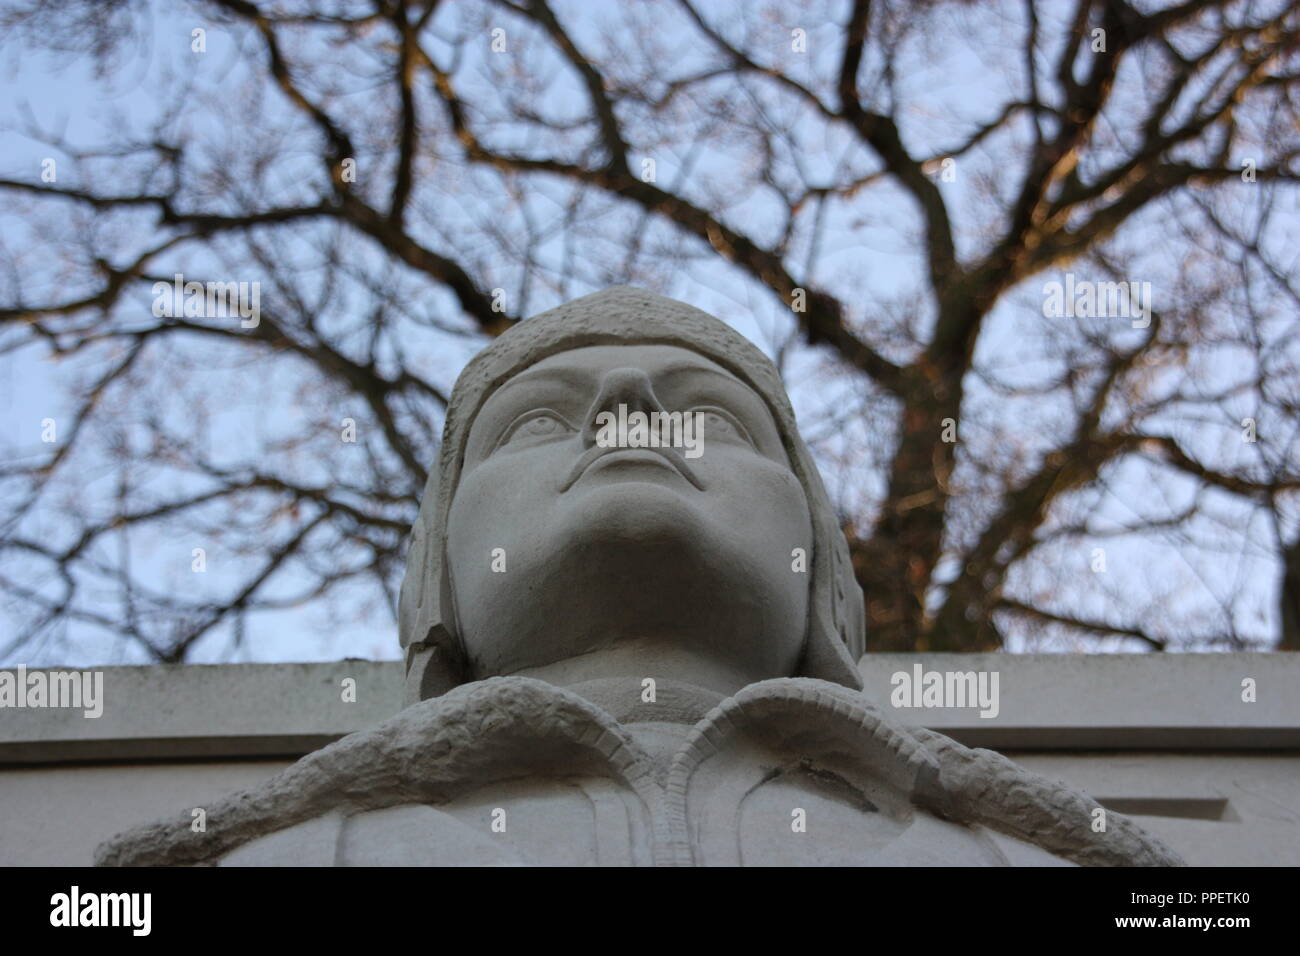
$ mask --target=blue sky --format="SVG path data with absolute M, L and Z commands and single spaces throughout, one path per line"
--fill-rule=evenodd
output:
M 167 6 L 106 80 L 82 57 L 24 50 L 16 42 L 0 42 L 8 95 L 0 108 L 0 175 L 33 180 L 48 155 L 59 161 L 59 184 L 78 184 L 78 164 L 18 130 L 29 122 L 84 146 L 100 142 L 115 131 L 145 127 L 171 97 L 157 94 L 193 84 L 195 104 L 242 83 L 253 63 L 231 34 L 208 23 L 205 55 L 189 50 L 189 31 L 203 21 Z M 1103 618 L 1117 602 L 1185 600 L 1187 610 L 1245 592 L 1243 632 L 1276 632 L 1277 560 L 1256 548 L 1189 551 L 1179 543 L 1147 537 L 1105 539 L 1111 580 L 1086 579 L 1085 606 Z M 899 189 L 886 185 L 868 190 L 862 201 L 828 206 L 826 239 L 807 279 L 840 293 L 858 322 L 919 302 L 921 330 L 925 313 L 918 246 L 899 240 L 917 232 L 915 209 Z M 324 410 L 298 400 L 298 371 L 236 350 L 214 349 L 190 354 L 183 373 L 195 389 L 217 397 L 208 434 L 214 456 L 235 459 L 308 428 L 311 422 L 347 415 L 346 403 Z M 396 628 L 376 589 L 346 585 L 323 600 L 257 615 L 253 632 L 232 649 L 233 635 L 220 631 L 199 643 L 193 660 L 326 660 L 344 656 L 391 658 L 397 656 Z M 857 448 L 887 409 L 853 379 L 829 377 L 823 352 L 794 348 L 785 371 L 798 411 L 821 457 L 830 487 L 847 512 L 868 515 L 882 488 L 883 460 L 862 457 Z M 994 115 L 1001 98 L 1017 94 L 997 73 L 1003 53 L 981 31 L 934 37 L 933 57 L 897 79 L 900 100 L 909 104 L 904 126 L 919 153 L 961 140 L 960 132 Z M 0 355 L 0 404 L 10 425 L 0 446 L 0 460 L 12 464 L 48 454 L 39 437 L 43 419 L 68 420 L 69 385 L 102 369 L 102 353 L 53 361 L 34 346 Z M 698 268 L 661 274 L 662 290 L 722 316 L 772 354 L 793 330 L 788 311 L 729 268 L 701 258 Z M 1071 330 L 1052 327 L 1041 313 L 1042 287 L 1060 274 L 1039 276 L 1002 300 L 979 343 L 976 361 L 1022 384 L 1051 379 L 1061 363 L 1034 358 L 1035 345 Z M 1018 175 L 1006 165 L 1007 149 L 1026 129 L 1012 126 L 1008 140 L 962 160 L 957 178 L 942 188 L 958 224 L 958 250 L 967 257 L 978 252 L 989 231 L 987 190 L 1008 190 Z M 1126 464 L 1112 470 L 1085 508 L 1094 527 L 1120 527 L 1140 516 L 1176 512 L 1192 498 L 1193 483 L 1167 475 L 1157 490 L 1148 471 Z M 193 542 L 158 532 L 131 532 L 134 566 L 161 590 L 203 587 L 216 596 L 229 581 L 221 567 L 240 558 L 205 540 L 211 572 L 200 586 L 189 568 Z M 661 183 L 699 191 L 734 180 L 748 159 L 741 148 L 663 149 L 655 156 Z M 792 157 L 814 178 L 871 166 L 846 135 L 825 132 L 793 104 L 774 96 L 770 105 L 801 143 L 819 139 L 822 148 Z M 1176 267 L 1185 247 L 1163 242 L 1168 225 L 1146 217 L 1119 238 L 1131 276 L 1157 279 L 1157 302 L 1182 293 L 1158 282 Z M 1001 406 L 996 417 L 1006 439 L 1030 457 L 1052 447 L 1055 404 L 1030 398 Z M 445 389 L 477 346 L 475 339 L 409 342 L 420 368 Z M 41 224 L 1 210 L 0 244 L 23 253 L 46 283 L 56 276 L 57 264 L 43 261 Z M 825 77 L 834 62 L 839 4 L 813 4 L 807 72 Z M 774 234 L 780 223 L 771 196 L 757 189 L 730 209 L 731 221 L 761 240 Z M 71 492 L 95 507 L 111 506 L 117 478 L 111 460 L 82 464 Z M 75 632 L 74 647 L 98 663 L 133 663 L 140 657 L 130 646 L 90 633 Z M 1175 421 L 1192 442 L 1219 442 L 1222 456 L 1254 453 L 1230 444 L 1235 422 L 1228 415 L 1220 422 Z M 443 197 L 444 228 L 490 215 L 490 208 L 470 189 Z M 543 102 L 548 108 L 582 110 L 574 79 L 552 63 L 535 69 L 555 74 Z M 215 141 L 239 138 L 228 117 L 196 105 L 181 120 Z M 57 539 L 62 530 L 59 498 L 52 494 L 22 525 L 24 533 Z M 604 14 L 564 9 L 580 43 L 600 48 Z M 1219 523 L 1238 532 L 1262 516 L 1224 497 L 1215 503 Z M 554 217 L 563 192 L 538 185 L 524 203 L 537 218 Z M 1073 541 L 1053 551 L 1052 567 L 1086 566 L 1092 546 Z M 1229 382 L 1236 372 L 1233 356 L 1224 353 L 1206 362 L 1205 379 Z M 176 259 L 195 272 L 221 268 L 219 247 Z M 860 406 L 864 412 L 842 430 L 818 428 L 837 408 Z M 291 162 L 277 173 L 285 197 L 304 190 Z M 162 414 L 183 428 L 187 407 L 167 407 L 165 386 L 159 385 Z M 58 644 L 3 663 L 49 663 L 44 653 L 67 654 Z M 500 66 L 481 52 L 464 70 L 488 76 Z M 541 252 L 558 261 L 570 237 L 559 231 Z M 275 582 L 276 593 L 295 594 L 306 579 L 290 574 Z M 527 312 L 541 311 L 564 296 L 557 291 L 530 299 Z M 342 330 L 364 325 L 364 313 L 328 316 Z M 765 21 L 773 46 L 789 34 L 790 22 Z M 594 273 L 562 291 L 575 296 L 602 284 Z M 813 231 L 801 224 L 792 260 L 801 261 Z M 991 406 L 995 396 L 975 383 L 968 401 Z M 271 93 L 263 123 L 286 112 Z M 429 308 L 451 312 L 446 294 L 434 292 Z M 1014 37 L 1020 28 L 1013 11 L 999 29 Z M 293 147 L 310 163 L 314 146 L 305 140 Z M 1212 545 L 1216 532 L 1213 520 L 1199 530 Z M 0 604 L 16 628 L 19 614 L 12 604 Z M 847 450 L 856 455 L 845 469 L 835 463 Z M 1111 642 L 1098 649 L 1134 649 L 1131 643 Z M 145 309 L 149 299 L 141 289 L 134 299 Z

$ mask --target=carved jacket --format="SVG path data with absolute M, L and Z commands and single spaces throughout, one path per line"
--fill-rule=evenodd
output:
M 654 761 L 625 726 L 579 695 L 535 679 L 510 677 L 479 681 L 410 707 L 374 730 L 355 733 L 307 756 L 263 783 L 210 805 L 205 832 L 194 832 L 189 813 L 127 831 L 99 847 L 99 865 L 803 865 L 1178 865 L 1177 854 L 1118 813 L 1104 812 L 1089 796 L 1028 772 L 992 751 L 967 748 L 939 734 L 895 726 L 860 694 L 831 682 L 795 677 L 754 683 L 716 707 L 688 731 L 670 762 Z

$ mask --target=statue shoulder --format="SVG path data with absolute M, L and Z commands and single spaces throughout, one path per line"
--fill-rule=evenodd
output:
M 634 793 L 650 796 L 650 771 L 636 744 L 608 714 L 576 695 L 541 681 L 506 676 L 462 685 L 445 695 L 414 704 L 373 730 L 354 733 L 310 754 L 258 786 L 223 797 L 208 807 L 204 831 L 195 832 L 189 812 L 128 830 L 99 845 L 96 865 L 213 865 L 226 858 L 237 862 L 240 848 L 261 841 L 260 861 L 273 854 L 288 862 L 312 862 L 339 843 L 328 836 L 354 816 L 373 817 L 377 810 L 419 812 L 425 822 L 440 820 L 443 830 L 456 830 L 460 824 L 433 808 L 463 800 L 475 791 L 520 775 L 521 768 L 567 776 L 606 778 Z M 296 838 L 270 838 L 294 827 Z
M 699 835 L 699 853 L 716 864 L 755 859 L 765 846 L 776 860 L 807 852 L 811 862 L 839 862 L 837 845 L 852 843 L 856 855 L 877 844 L 867 855 L 879 863 L 963 863 L 974 865 L 1060 862 L 1081 865 L 1180 866 L 1180 856 L 1123 815 L 1106 810 L 1086 793 L 1037 775 L 993 751 L 969 748 L 941 734 L 896 723 L 858 691 L 830 682 L 805 678 L 783 678 L 753 684 L 726 701 L 698 725 L 674 764 L 668 783 L 668 812 Z M 831 840 L 791 840 L 774 825 L 782 805 L 791 830 L 802 811 L 809 835 L 815 826 L 809 803 L 816 803 L 823 825 L 833 820 Z M 740 800 L 752 806 L 740 808 L 741 832 L 710 831 L 710 820 L 734 819 Z M 745 833 L 745 818 L 766 821 Z

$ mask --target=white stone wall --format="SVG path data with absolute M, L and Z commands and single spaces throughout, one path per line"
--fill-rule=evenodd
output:
M 867 655 L 861 663 L 869 698 L 897 720 L 942 731 L 969 745 L 995 748 L 1033 770 L 1087 791 L 1105 805 L 1134 817 L 1195 865 L 1300 865 L 1300 655 L 985 655 Z M 271 776 L 303 754 L 352 731 L 376 725 L 399 710 L 403 675 L 399 663 L 347 662 L 104 669 L 104 716 L 92 720 L 73 710 L 0 708 L 0 865 L 88 865 L 96 843 L 130 826 L 176 813 Z M 924 672 L 998 672 L 998 716 L 980 718 L 978 709 L 891 707 L 895 673 L 913 674 L 918 662 Z M 1256 701 L 1242 701 L 1242 680 L 1255 680 Z

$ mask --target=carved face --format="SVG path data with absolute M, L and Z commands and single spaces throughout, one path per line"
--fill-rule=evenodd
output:
M 671 346 L 590 346 L 553 355 L 516 375 L 494 392 L 477 414 L 467 441 L 463 466 L 449 515 L 447 553 L 458 627 L 476 677 L 510 674 L 570 660 L 580 676 L 668 677 L 708 685 L 742 683 L 795 672 L 807 627 L 809 575 L 813 534 L 804 490 L 790 467 L 776 426 L 764 402 L 736 376 L 693 351 Z M 605 412 L 618 416 L 623 411 L 699 413 L 702 431 L 699 449 L 606 447 Z M 807 564 L 796 565 L 795 548 L 807 555 Z

